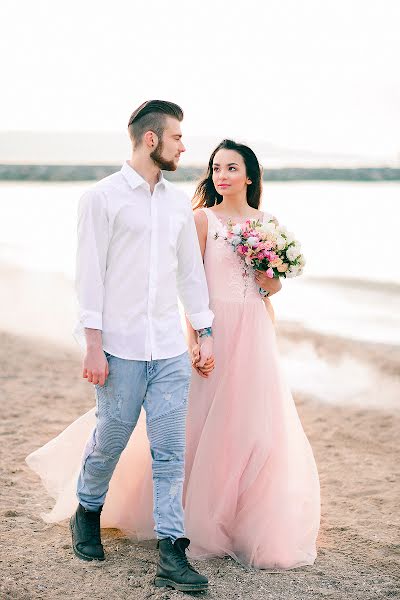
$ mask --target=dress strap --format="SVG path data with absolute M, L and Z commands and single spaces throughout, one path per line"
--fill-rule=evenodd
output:
M 203 210 L 207 217 L 209 227 L 213 220 L 214 220 L 214 223 L 219 224 L 220 224 L 220 221 L 219 220 L 210 208 L 206 207 L 203 207 L 199 210 Z
M 213 214 L 211 210 L 207 207 L 202 207 L 201 210 L 203 210 L 207 216 L 208 219 L 210 215 L 213 216 Z

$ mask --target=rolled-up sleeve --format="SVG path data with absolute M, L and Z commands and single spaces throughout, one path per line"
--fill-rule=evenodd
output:
M 109 242 L 109 229 L 104 195 L 98 192 L 88 191 L 80 200 L 78 211 L 76 278 L 76 290 L 79 308 L 79 329 L 89 328 L 102 330 L 102 321 L 104 294 L 104 283 L 106 268 L 107 254 Z
M 179 297 L 184 307 L 187 316 L 193 328 L 197 330 L 202 328 L 211 327 L 214 316 L 213 312 L 209 308 L 209 296 L 206 278 L 192 210 L 190 204 L 188 204 L 187 218 L 180 233 L 178 243 L 178 262 L 177 285 Z

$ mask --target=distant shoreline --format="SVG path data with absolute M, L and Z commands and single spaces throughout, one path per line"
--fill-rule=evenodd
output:
M 400 168 L 381 167 L 333 168 L 326 167 L 312 168 L 286 167 L 282 168 L 264 169 L 263 180 L 280 182 L 293 181 L 350 181 L 367 182 L 400 181 Z M 37 181 L 62 182 L 98 180 L 120 170 L 120 165 L 38 165 L 16 164 L 0 164 L 0 181 Z M 199 179 L 205 172 L 205 167 L 192 166 L 182 166 L 175 172 L 166 173 L 167 179 L 177 182 L 194 181 Z

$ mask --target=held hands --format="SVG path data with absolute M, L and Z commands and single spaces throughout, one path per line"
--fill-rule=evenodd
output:
M 91 347 L 93 348 L 88 348 L 83 363 L 83 371 L 82 376 L 87 379 L 87 381 L 95 385 L 98 384 L 103 386 L 109 374 L 109 366 L 102 347 Z
M 200 355 L 200 346 L 196 343 L 191 349 L 191 356 L 192 366 L 197 373 L 203 378 L 207 378 L 214 368 L 215 364 L 213 356 L 206 360 L 205 364 L 201 368 L 199 367 Z
M 199 344 L 199 350 L 200 356 L 198 364 L 199 368 L 202 368 L 209 359 L 213 358 L 213 336 L 204 336 L 199 338 L 198 342 Z
M 192 366 L 201 377 L 206 378 L 210 375 L 215 366 L 215 363 L 213 355 L 213 338 L 210 336 L 200 337 L 197 343 L 194 343 L 191 349 L 191 354 Z
M 268 295 L 270 296 L 280 291 L 282 287 L 282 282 L 281 284 L 280 278 L 275 277 L 271 278 L 268 277 L 265 272 L 261 271 L 256 271 L 255 279 L 258 285 L 269 293 Z

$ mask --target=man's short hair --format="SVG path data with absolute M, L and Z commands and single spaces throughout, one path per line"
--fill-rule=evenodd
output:
M 149 100 L 140 105 L 132 114 L 128 123 L 128 129 L 130 137 L 136 145 L 141 143 L 144 133 L 148 131 L 153 131 L 158 137 L 161 140 L 165 126 L 167 116 L 173 117 L 179 121 L 183 121 L 183 110 L 176 104 L 171 102 L 160 100 Z

